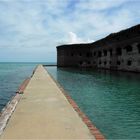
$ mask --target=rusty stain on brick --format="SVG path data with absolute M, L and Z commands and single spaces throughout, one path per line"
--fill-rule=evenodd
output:
M 20 86 L 16 93 L 23 94 L 24 91 L 30 80 L 30 78 L 25 79 L 24 81 Z

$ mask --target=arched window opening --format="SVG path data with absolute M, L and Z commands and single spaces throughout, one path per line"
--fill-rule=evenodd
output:
M 103 62 L 99 61 L 99 65 L 103 64 L 101 63 Z
M 138 53 L 140 53 L 140 44 L 137 45 L 138 49 Z
M 74 56 L 73 52 L 72 54 L 71 52 L 71 56 Z
M 110 49 L 109 52 L 110 52 L 110 56 L 112 56 L 112 49 Z
M 103 50 L 104 56 L 107 56 L 107 50 Z
M 127 45 L 125 48 L 127 52 L 132 52 L 132 46 L 131 45 Z
M 86 56 L 88 57 L 92 57 L 92 53 L 91 52 L 87 52 Z
M 117 48 L 116 51 L 117 56 L 118 55 L 122 55 L 122 49 L 121 48 Z
M 82 56 L 82 53 L 80 51 L 79 56 Z
M 91 63 L 89 60 L 88 62 L 89 66 Z
M 83 62 L 81 61 L 79 63 L 81 66 Z
M 128 66 L 131 66 L 132 65 L 132 61 L 130 60 L 128 60 L 127 63 Z
M 122 63 L 119 61 L 117 61 L 117 65 L 120 65 Z
M 100 51 L 98 51 L 98 57 L 101 57 L 102 56 L 102 52 Z
M 93 55 L 90 51 L 90 57 L 94 56 Z

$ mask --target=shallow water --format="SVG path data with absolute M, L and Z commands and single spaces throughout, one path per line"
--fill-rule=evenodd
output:
M 140 74 L 129 73 L 123 72 L 119 72 L 100 70 L 82 70 L 65 68 L 47 67 L 47 69 L 52 76 L 56 79 L 77 103 L 81 109 L 90 119 L 103 134 L 107 139 L 140 139 Z

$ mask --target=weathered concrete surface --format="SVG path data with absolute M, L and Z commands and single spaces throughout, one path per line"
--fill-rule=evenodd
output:
M 51 78 L 45 69 L 40 65 L 39 65 L 36 70 L 27 87 L 24 92 L 24 94 L 20 101 L 7 126 L 0 138 L 3 139 L 94 139 L 94 136 L 92 135 L 87 127 L 69 103 L 61 91 L 55 83 Z
M 19 100 L 20 100 L 21 96 L 20 94 L 16 94 L 12 99 L 12 100 L 8 102 L 6 106 L 5 106 L 0 114 L 0 136 L 2 134 L 5 128 L 8 121 L 15 109 L 17 104 L 18 104 Z

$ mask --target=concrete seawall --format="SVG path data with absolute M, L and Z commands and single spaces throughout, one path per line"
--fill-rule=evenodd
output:
M 104 139 L 104 138 L 100 136 L 97 138 L 91 132 L 87 126 L 75 110 L 69 102 L 63 93 L 53 80 L 48 73 L 43 67 L 42 65 L 39 65 L 34 72 L 34 73 L 30 81 L 25 90 L 23 95 L 20 100 L 4 131 L 0 137 L 0 139 L 101 139 L 99 140 Z

